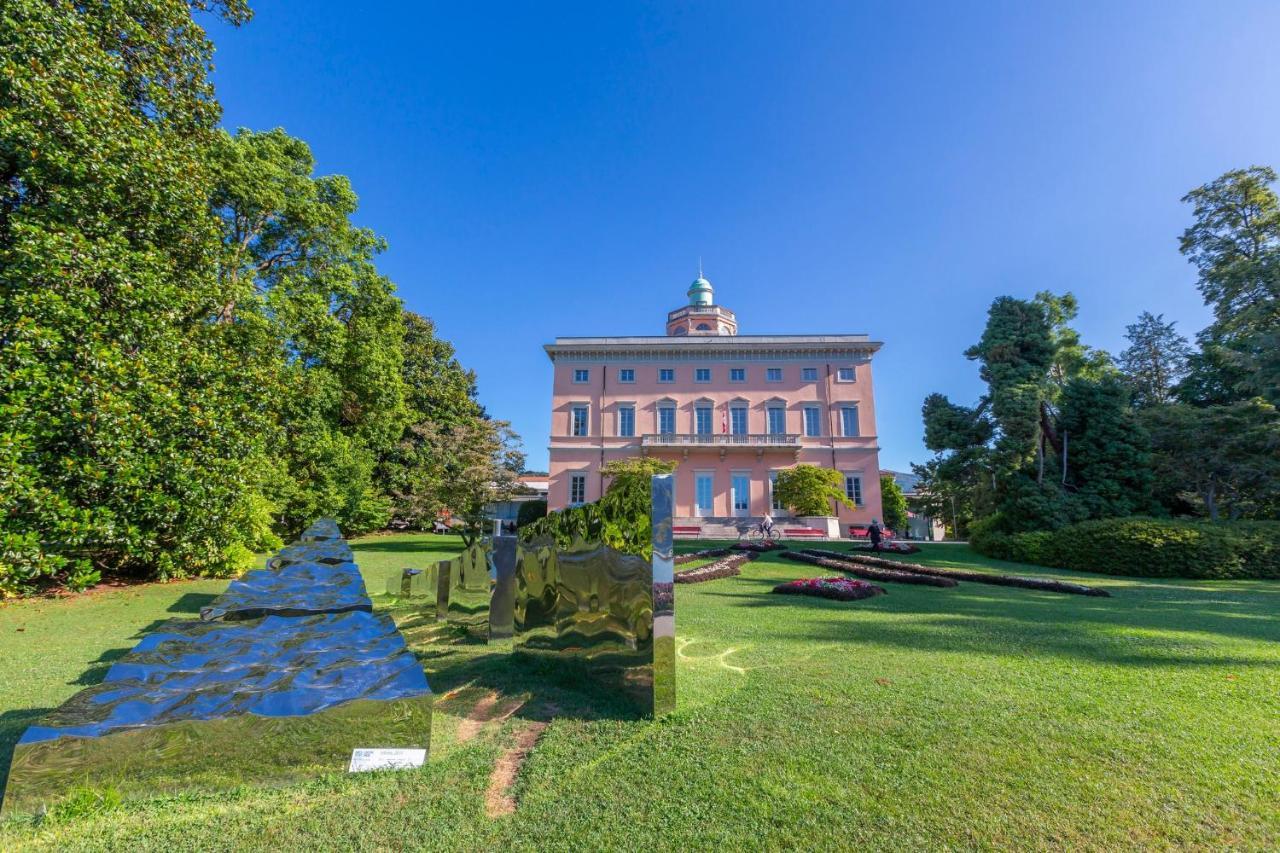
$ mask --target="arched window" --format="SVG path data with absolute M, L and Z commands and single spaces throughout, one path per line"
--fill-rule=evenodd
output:
M 700 323 L 696 325 L 696 330 L 701 331 L 710 331 L 711 327 L 706 323 Z

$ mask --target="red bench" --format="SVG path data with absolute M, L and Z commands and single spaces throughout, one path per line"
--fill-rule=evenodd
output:
M 702 528 L 699 526 L 673 526 L 672 529 L 673 536 L 694 537 L 700 537 Z
M 826 534 L 819 529 L 807 528 L 784 528 L 782 531 L 782 538 L 826 538 Z
M 868 538 L 869 530 L 869 526 L 860 526 L 850 525 L 849 532 L 851 538 Z M 894 532 L 886 528 L 882 528 L 882 536 L 885 540 L 894 538 Z

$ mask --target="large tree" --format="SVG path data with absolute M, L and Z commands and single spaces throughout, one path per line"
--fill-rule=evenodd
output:
M 1175 386 L 1186 376 L 1188 361 L 1193 352 L 1186 338 L 1176 331 L 1174 322 L 1165 322 L 1162 316 L 1143 311 L 1136 323 L 1126 326 L 1126 335 L 1129 345 L 1119 356 L 1119 366 L 1130 387 L 1134 406 L 1141 408 L 1173 402 Z
M 1224 404 L 1258 395 L 1280 402 L 1280 358 L 1276 345 L 1280 340 L 1280 202 L 1273 188 L 1278 176 L 1272 168 L 1256 166 L 1227 172 L 1217 179 L 1188 193 L 1183 200 L 1194 207 L 1194 222 L 1181 236 L 1180 249 L 1199 270 L 1198 287 L 1215 320 L 1198 336 L 1202 351 L 1191 359 L 1191 373 L 1181 390 L 1183 398 L 1202 404 Z
M 358 201 L 345 176 L 314 176 L 314 159 L 307 145 L 279 130 L 257 133 L 240 129 L 236 134 L 220 133 L 211 152 L 216 180 L 211 206 L 222 226 L 222 250 L 219 257 L 220 302 L 216 314 L 219 324 L 243 329 L 243 337 L 271 358 L 276 366 L 272 392 L 276 428 L 271 436 L 274 470 L 266 485 L 283 529 L 296 530 L 318 516 L 334 516 L 349 533 L 385 525 L 391 505 L 375 475 L 380 461 L 414 418 L 406 402 L 404 367 L 405 320 L 392 283 L 375 270 L 374 258 L 386 245 L 375 233 L 350 223 Z
M 180 0 L 123 0 L 109 4 L 10 0 L 0 15 L 0 397 L 0 496 L 6 509 L 1 520 L 0 592 L 13 592 L 60 571 L 74 584 L 90 583 L 99 569 L 163 573 L 232 571 L 248 564 L 262 528 L 254 460 L 261 457 L 264 402 L 260 363 L 240 348 L 240 331 L 211 322 L 220 304 L 217 227 L 206 206 L 211 183 L 204 163 L 219 113 L 208 78 L 211 45 L 191 15 L 192 6 L 213 10 L 234 24 L 249 16 L 241 0 L 189 4 Z
M 1280 419 L 1275 406 L 1259 398 L 1226 405 L 1201 407 L 1181 404 L 1154 407 L 1142 413 L 1143 422 L 1152 435 L 1157 490 L 1168 505 L 1184 493 L 1203 506 L 1204 512 L 1215 521 L 1222 513 L 1232 518 L 1275 518 L 1280 508 Z

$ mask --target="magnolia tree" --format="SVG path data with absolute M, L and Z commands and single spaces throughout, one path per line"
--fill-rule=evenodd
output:
M 775 493 L 776 499 L 799 516 L 832 516 L 832 500 L 853 509 L 854 504 L 849 500 L 844 491 L 842 476 L 837 470 L 803 464 L 778 472 Z

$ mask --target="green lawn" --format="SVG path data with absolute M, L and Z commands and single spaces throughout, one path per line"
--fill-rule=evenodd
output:
M 1086 598 L 965 583 L 954 589 L 885 585 L 890 594 L 854 604 L 767 594 L 773 584 L 821 570 L 770 557 L 747 565 L 740 577 L 677 587 L 679 711 L 660 722 L 639 719 L 573 673 L 538 672 L 451 637 L 404 607 L 392 608 L 420 655 L 439 700 L 429 766 L 413 773 L 330 777 L 305 786 L 133 803 L 95 816 L 11 819 L 0 825 L 0 848 L 299 849 L 304 847 L 522 849 L 1049 847 L 1278 847 L 1280 837 L 1280 583 L 1159 581 L 1080 575 L 984 560 L 962 546 L 936 545 L 909 559 L 922 562 L 1062 577 L 1107 588 L 1112 599 Z M 155 621 L 195 612 L 224 582 L 204 581 L 115 589 L 68 600 L 23 602 L 0 607 L 0 757 L 6 764 L 13 740 L 43 711 L 94 680 Z M 552 721 L 516 783 L 519 809 L 512 817 L 486 818 L 483 801 L 493 763 L 519 730 L 535 719 Z M 386 536 L 355 543 L 372 594 L 384 589 L 386 573 L 424 560 L 417 549 L 443 547 L 439 536 Z M 454 743 L 460 721 L 478 697 L 498 691 L 500 707 L 526 701 L 514 715 L 463 744 Z

